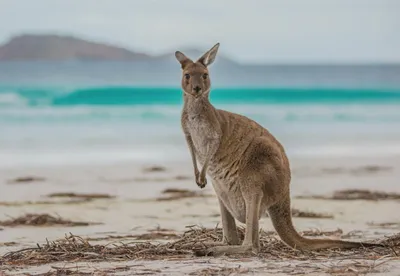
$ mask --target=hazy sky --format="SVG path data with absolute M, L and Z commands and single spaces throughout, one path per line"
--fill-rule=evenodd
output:
M 153 53 L 172 52 L 183 47 L 195 47 L 205 50 L 217 42 L 221 43 L 220 51 L 238 61 L 255 62 L 400 62 L 400 0 L 278 0 L 274 1 L 258 0 L 144 0 L 140 1 L 132 0 L 0 0 L 0 43 L 4 42 L 12 35 L 28 32 L 48 33 L 53 32 L 73 34 L 87 38 L 118 44 L 135 50 Z

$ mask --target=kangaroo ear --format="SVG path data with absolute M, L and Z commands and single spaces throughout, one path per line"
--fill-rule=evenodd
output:
M 185 56 L 182 52 L 178 51 L 176 51 L 175 54 L 176 59 L 179 61 L 182 67 L 182 69 L 188 64 L 194 61 L 192 61 L 192 60 Z
M 213 63 L 217 54 L 218 50 L 220 44 L 218 43 L 215 45 L 207 52 L 200 58 L 199 58 L 198 62 L 202 63 L 205 66 L 207 66 Z

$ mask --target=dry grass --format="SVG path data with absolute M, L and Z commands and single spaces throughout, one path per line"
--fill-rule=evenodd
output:
M 0 221 L 0 225 L 8 227 L 23 226 L 87 226 L 96 224 L 100 223 L 83 222 L 79 222 L 63 219 L 60 217 L 56 217 L 46 214 L 27 214 L 22 216 L 4 221 Z
M 335 191 L 332 195 L 328 196 L 320 196 L 316 195 L 312 196 L 299 196 L 295 198 L 318 199 L 341 200 L 370 200 L 374 201 L 383 200 L 400 200 L 400 194 L 375 191 L 364 190 L 360 189 L 349 189 L 347 190 L 343 190 Z
M 34 265 L 62 261 L 75 262 L 82 261 L 87 262 L 110 261 L 123 261 L 135 259 L 158 260 L 179 259 L 184 258 L 193 257 L 193 250 L 204 249 L 207 243 L 219 242 L 222 238 L 222 229 L 218 228 L 212 229 L 207 229 L 196 226 L 187 226 L 188 230 L 175 241 L 164 243 L 138 242 L 124 243 L 115 243 L 103 245 L 93 245 L 81 237 L 70 234 L 63 239 L 51 242 L 31 248 L 27 248 L 17 251 L 8 253 L 0 258 L 0 265 Z M 348 258 L 353 260 L 357 259 L 376 260 L 386 257 L 397 257 L 400 253 L 400 233 L 379 241 L 384 246 L 372 248 L 361 248 L 349 250 L 324 250 L 309 252 L 305 252 L 291 249 L 286 246 L 272 233 L 260 232 L 261 251 L 258 255 L 260 258 L 279 261 L 290 260 L 308 261 L 313 260 L 325 261 L 329 259 L 339 258 L 344 259 Z M 238 228 L 239 237 L 243 240 L 244 232 L 244 228 Z

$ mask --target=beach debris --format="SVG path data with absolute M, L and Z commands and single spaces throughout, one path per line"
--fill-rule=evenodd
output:
M 353 170 L 351 171 L 354 173 L 366 173 L 364 172 L 370 173 L 374 173 L 382 171 L 390 171 L 394 168 L 387 166 L 372 165 L 368 165 L 366 166 L 360 167 Z
M 304 177 L 313 176 L 317 176 L 329 174 L 330 175 L 345 175 L 360 176 L 374 174 L 391 172 L 394 168 L 389 166 L 373 165 L 364 165 L 366 166 L 348 167 L 350 166 L 344 167 L 345 166 L 333 167 L 324 167 L 320 168 L 310 167 L 306 166 L 296 167 L 292 169 L 292 174 L 298 176 Z
M 375 173 L 387 171 L 391 171 L 393 168 L 388 166 L 370 165 L 365 165 L 367 166 L 362 166 L 354 168 L 337 167 L 325 168 L 322 169 L 322 172 L 333 174 L 339 174 L 343 173 L 356 174 Z
M 19 206 L 36 205 L 51 205 L 55 204 L 59 205 L 80 204 L 89 202 L 93 200 L 94 199 L 86 198 L 82 198 L 78 199 L 74 199 L 61 201 L 50 200 L 42 201 L 0 201 L 0 206 L 13 207 Z
M 184 259 L 193 258 L 193 250 L 204 249 L 222 241 L 222 228 L 204 228 L 196 225 L 186 226 L 187 230 L 175 240 L 167 242 L 150 242 L 134 241 L 126 243 L 91 244 L 88 240 L 70 233 L 60 240 L 48 241 L 44 244 L 7 253 L 0 257 L 0 265 L 36 265 L 55 262 L 71 261 L 75 262 L 122 261 L 138 259 L 153 260 Z M 398 258 L 400 251 L 400 233 L 387 237 L 375 242 L 381 245 L 376 247 L 349 249 L 331 249 L 312 251 L 301 251 L 290 248 L 283 244 L 274 232 L 268 232 L 260 231 L 260 247 L 259 258 L 278 261 L 297 260 L 304 261 L 334 259 L 342 260 L 346 258 L 357 259 L 380 260 L 382 256 Z M 243 240 L 245 230 L 242 226 L 237 228 L 239 239 Z M 243 256 L 231 256 L 231 258 L 243 258 Z
M 26 226 L 87 226 L 96 224 L 100 223 L 84 222 L 79 222 L 63 219 L 60 217 L 55 217 L 48 214 L 26 214 L 17 218 L 13 218 L 4 221 L 0 221 L 0 225 L 5 227 Z
M 180 181 L 189 180 L 192 178 L 188 176 L 176 175 L 178 176 L 170 177 L 137 177 L 132 179 L 132 181 L 137 182 L 171 182 Z
M 185 198 L 200 198 L 213 197 L 213 195 L 206 194 L 202 191 L 196 191 L 184 189 L 172 188 L 168 188 L 160 192 L 166 196 L 156 198 L 157 201 L 168 201 L 177 200 Z
M 5 247 L 11 246 L 15 246 L 19 244 L 15 242 L 3 242 L 5 243 L 0 243 L 0 246 L 7 246 Z
M 192 178 L 190 176 L 178 175 L 176 177 L 175 175 L 175 180 L 189 180 Z
M 346 260 L 348 261 L 344 261 L 331 264 L 327 267 L 326 273 L 330 275 L 364 275 L 373 274 L 381 272 L 383 272 L 378 269 L 378 267 L 386 262 L 385 260 L 384 260 L 380 262 L 362 261 L 356 260 Z
M 107 182 L 129 183 L 136 182 L 170 182 L 177 181 L 190 180 L 191 178 L 192 177 L 186 175 L 166 176 L 160 176 L 156 177 L 152 176 L 149 177 L 149 173 L 145 176 L 128 178 L 108 179 L 102 178 L 102 181 Z
M 130 239 L 143 240 L 167 240 L 179 238 L 179 236 L 174 230 L 165 228 L 161 228 L 160 226 L 156 227 L 157 228 L 147 230 L 147 233 L 139 234 L 116 235 L 111 234 L 104 237 L 90 237 L 86 238 L 87 241 L 91 241 L 112 240 Z M 114 231 L 113 234 L 115 233 Z
M 329 231 L 322 231 L 318 229 L 314 229 L 300 232 L 301 235 L 304 236 L 315 237 L 324 236 L 331 237 L 329 236 L 341 237 L 343 233 L 343 230 L 339 228 L 335 229 L 337 230 Z
M 212 267 L 208 268 L 204 268 L 190 273 L 187 275 L 202 276 L 216 276 L 223 275 L 225 276 L 232 275 L 247 274 L 253 272 L 248 268 L 244 268 L 240 266 L 235 266 L 237 267 L 222 267 L 214 268 Z
M 292 208 L 292 217 L 301 218 L 323 218 L 332 219 L 335 217 L 331 214 L 317 213 L 309 211 L 302 211 L 298 209 Z
M 111 199 L 116 197 L 108 194 L 92 193 L 88 194 L 84 194 L 69 192 L 61 192 L 59 193 L 54 193 L 47 195 L 47 197 L 54 198 L 75 198 L 91 200 L 92 199 Z
M 291 211 L 292 213 L 292 217 L 299 218 L 316 218 L 329 219 L 333 219 L 334 217 L 333 215 L 324 213 L 318 213 L 310 211 L 304 211 L 294 208 L 293 207 Z M 268 212 L 266 212 L 264 216 L 269 217 Z
M 179 238 L 179 235 L 175 233 L 171 232 L 166 232 L 161 231 L 157 232 L 151 232 L 140 234 L 117 235 L 108 235 L 104 237 L 93 237 L 95 238 L 90 237 L 85 240 L 89 241 L 93 241 L 110 240 L 124 240 L 128 239 L 143 240 L 170 240 Z
M 400 194 L 396 193 L 384 192 L 376 191 L 372 191 L 360 189 L 349 189 L 336 191 L 331 195 L 327 196 L 320 195 L 302 196 L 298 196 L 295 198 L 310 199 L 317 199 L 338 200 L 369 200 L 373 201 L 384 200 L 400 200 Z
M 71 275 L 80 276 L 91 275 L 89 276 L 98 275 L 108 275 L 123 272 L 129 271 L 129 270 L 136 265 L 130 266 L 117 266 L 110 268 L 98 269 L 100 268 L 94 268 L 88 265 L 84 266 L 73 265 L 69 267 L 64 266 L 60 267 L 56 266 L 51 266 L 51 270 L 45 273 L 41 274 L 35 274 L 35 276 L 48 276 Z M 154 273 L 161 272 L 161 270 L 151 269 L 141 269 L 141 271 L 150 272 L 154 272 Z M 152 273 L 148 273 L 136 274 L 134 275 L 151 275 Z
M 177 179 L 173 177 L 137 177 L 132 180 L 135 182 L 173 182 L 180 179 Z
M 42 182 L 46 180 L 46 179 L 42 177 L 30 176 L 26 176 L 24 177 L 18 177 L 14 179 L 8 181 L 7 183 L 12 184 L 18 184 L 34 182 Z
M 166 168 L 162 166 L 149 166 L 151 167 L 147 167 L 143 169 L 143 172 L 147 173 L 152 172 L 162 172 L 166 171 Z
M 394 229 L 400 229 L 400 222 L 390 222 L 378 223 L 370 222 L 366 224 L 368 225 L 375 228 Z

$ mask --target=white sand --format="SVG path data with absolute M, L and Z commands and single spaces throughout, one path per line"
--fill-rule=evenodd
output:
M 22 227 L 6 228 L 0 232 L 0 254 L 45 242 L 46 237 L 50 240 L 61 238 L 68 232 L 82 236 L 101 237 L 111 233 L 115 235 L 134 234 L 145 232 L 158 226 L 184 232 L 186 225 L 198 224 L 208 227 L 212 227 L 219 223 L 217 199 L 213 197 L 164 201 L 154 201 L 164 188 L 182 188 L 198 190 L 193 178 L 191 164 L 188 162 L 184 164 L 155 164 L 167 167 L 166 172 L 143 172 L 144 165 L 132 164 L 116 164 L 108 166 L 25 168 L 0 170 L 0 202 L 47 201 L 46 195 L 56 192 L 101 193 L 115 195 L 116 199 L 104 199 L 78 204 L 26 204 L 19 206 L 0 206 L 0 220 L 29 213 L 46 213 L 77 221 L 87 221 L 100 222 L 104 224 L 85 227 Z M 303 210 L 334 214 L 335 219 L 316 219 L 294 218 L 295 227 L 299 230 L 307 230 L 315 228 L 326 230 L 342 229 L 345 233 L 356 230 L 361 231 L 360 239 L 380 238 L 385 235 L 400 232 L 399 228 L 386 229 L 369 226 L 368 222 L 400 222 L 400 201 L 337 201 L 306 199 L 295 199 L 296 195 L 325 194 L 339 189 L 358 188 L 382 191 L 400 192 L 400 157 L 375 159 L 306 159 L 292 160 L 293 178 L 292 187 L 293 207 Z M 206 257 L 172 261 L 133 261 L 121 263 L 79 263 L 79 271 L 93 271 L 127 265 L 132 266 L 129 271 L 121 271 L 117 274 L 129 275 L 151 269 L 155 269 L 150 274 L 161 275 L 183 275 L 193 272 L 199 273 L 203 268 L 240 267 L 235 273 L 252 273 L 256 275 L 286 275 L 303 272 L 312 275 L 323 275 L 336 267 L 345 264 L 341 260 L 283 262 L 264 260 L 255 257 L 242 260 L 233 260 L 228 257 L 214 258 Z M 394 260 L 382 259 L 374 264 L 382 262 L 375 270 L 383 275 L 400 275 L 400 259 Z M 70 263 L 54 264 L 28 267 L 4 271 L 14 274 L 27 272 L 31 273 L 48 272 L 52 266 L 77 268 L 75 264 Z M 44 182 L 9 184 L 9 180 L 24 176 L 37 176 L 46 178 Z M 265 230 L 273 230 L 270 220 L 264 217 L 260 226 Z M 374 171 L 365 170 L 365 166 L 378 166 L 385 169 Z M 213 194 L 212 186 L 208 185 L 205 189 L 206 193 Z M 8 242 L 17 242 L 15 246 L 1 246 Z M 186 180 L 175 180 L 176 176 L 190 177 Z M 356 262 L 356 260 L 346 260 L 346 262 Z M 367 260 L 357 260 L 357 262 L 367 262 Z

